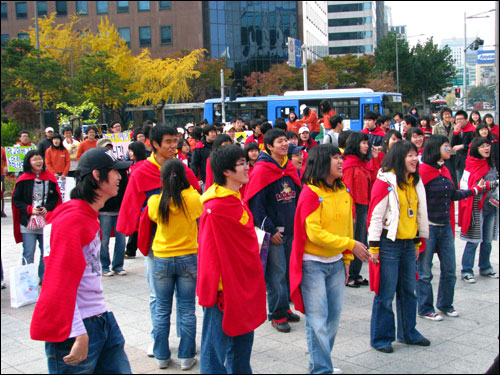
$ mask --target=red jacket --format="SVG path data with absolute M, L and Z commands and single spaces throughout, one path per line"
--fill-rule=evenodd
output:
M 298 121 L 300 120 L 297 120 L 293 122 L 288 121 L 286 124 L 287 124 L 287 131 L 293 131 L 298 135 L 299 128 L 303 126 L 301 122 Z
M 321 131 L 321 127 L 320 122 L 318 118 L 316 110 L 310 109 L 309 115 L 299 120 L 298 121 L 302 124 L 307 124 L 310 132 L 319 132 Z
M 330 118 L 336 115 L 336 113 L 332 108 L 328 113 L 324 113 L 323 116 L 323 118 L 318 121 L 323 122 L 324 128 L 325 129 L 331 129 L 330 120 Z
M 58 149 L 51 147 L 46 150 L 45 157 L 45 161 L 47 168 L 51 172 L 55 175 L 60 174 L 67 177 L 70 167 L 70 155 L 68 151 L 63 147 L 62 149 Z
M 349 189 L 356 204 L 368 205 L 370 202 L 370 193 L 374 182 L 375 182 L 380 165 L 380 158 L 373 158 L 369 163 L 362 161 L 357 157 L 353 155 L 344 156 L 343 169 L 343 175 L 342 180 Z

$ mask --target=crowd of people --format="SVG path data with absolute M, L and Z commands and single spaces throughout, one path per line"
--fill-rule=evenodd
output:
M 466 242 L 461 264 L 462 281 L 475 284 L 474 264 L 479 244 L 479 275 L 499 278 L 491 264 L 492 241 L 498 239 L 498 128 L 491 115 L 482 116 L 443 108 L 437 125 L 414 109 L 404 116 L 397 112 L 393 118 L 366 111 L 363 131 L 343 130 L 343 120 L 326 101 L 320 104 L 322 119 L 313 108 L 305 108 L 302 120 L 293 112 L 286 119 L 278 119 L 273 125 L 261 118 L 246 123 L 241 117 L 226 125 L 202 123 L 175 128 L 146 122 L 142 128 L 134 129 L 126 160 L 117 160 L 109 139 L 98 139 L 95 127 L 86 128 L 86 139 L 75 139 L 70 128 L 64 128 L 62 137 L 47 127 L 45 140 L 25 155 L 23 172 L 17 179 L 12 200 L 16 242 L 23 242 L 23 258 L 33 264 L 37 241 L 40 249 L 39 279 L 42 287 L 31 325 L 31 338 L 46 342 L 50 373 L 82 371 L 131 373 L 122 337 L 112 313 L 106 311 L 100 276 L 126 275 L 124 258 L 134 258 L 138 249 L 144 256 L 152 327 L 152 341 L 147 354 L 155 358 L 160 369 L 170 366 L 169 334 L 174 293 L 177 311 L 178 357 L 183 371 L 196 365 L 196 298 L 204 309 L 200 359 L 201 373 L 249 373 L 255 329 L 267 320 L 279 333 L 288 333 L 301 318 L 291 307 L 305 315 L 310 373 L 342 373 L 333 366 L 331 354 L 340 322 L 346 288 L 370 287 L 375 293 L 370 326 L 370 345 L 378 351 L 391 354 L 394 340 L 411 345 L 428 346 L 432 343 L 416 330 L 417 316 L 433 321 L 460 317 L 453 304 L 456 279 L 455 239 L 455 215 L 458 211 L 459 237 Z M 73 175 L 77 181 L 69 202 L 62 204 L 57 179 Z M 436 303 L 431 283 L 433 257 L 436 252 L 440 262 L 440 277 Z M 50 254 L 44 254 L 44 231 L 50 231 Z M 29 133 L 22 131 L 19 144 L 30 145 Z M 112 262 L 108 242 L 113 234 L 116 238 Z M 111 132 L 122 133 L 121 123 L 113 122 Z M 246 130 L 252 134 L 240 140 L 236 135 Z M 257 238 L 258 230 L 268 233 L 264 240 Z M 397 324 L 392 310 L 395 297 Z

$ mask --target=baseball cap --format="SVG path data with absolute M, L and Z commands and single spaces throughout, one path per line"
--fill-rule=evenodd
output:
M 178 134 L 179 133 L 185 134 L 185 130 L 181 127 L 178 127 L 177 130 Z
M 309 132 L 309 131 L 308 127 L 304 126 L 305 127 L 301 127 L 299 130 L 299 135 L 305 132 Z
M 54 132 L 54 129 L 52 127 L 49 127 L 45 128 L 45 130 L 46 134 L 48 132 L 52 132 L 50 131 Z
M 289 143 L 288 153 L 288 157 L 289 156 L 296 154 L 297 154 L 305 149 L 305 147 L 303 146 L 298 146 L 292 143 Z
M 121 161 L 116 158 L 111 150 L 109 150 L 103 147 L 99 147 L 97 148 L 93 148 L 85 152 L 81 157 L 78 165 L 77 170 L 80 174 L 80 176 L 84 176 L 91 173 L 93 170 L 104 169 L 115 169 L 120 170 L 129 168 L 132 162 L 128 161 Z
M 235 129 L 235 128 L 232 124 L 228 124 L 224 126 L 223 131 L 226 132 L 230 131 L 231 129 Z
M 96 147 L 106 147 L 108 145 L 112 145 L 112 144 L 111 140 L 106 138 L 102 138 L 97 141 Z
M 190 123 L 186 124 L 185 128 L 186 126 L 186 129 L 192 127 L 194 127 L 194 124 Z

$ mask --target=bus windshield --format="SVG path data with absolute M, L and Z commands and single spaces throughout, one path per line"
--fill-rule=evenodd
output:
M 383 114 L 392 117 L 397 112 L 403 112 L 402 99 L 403 98 L 399 95 L 384 94 L 383 97 L 383 104 L 382 106 L 383 110 Z

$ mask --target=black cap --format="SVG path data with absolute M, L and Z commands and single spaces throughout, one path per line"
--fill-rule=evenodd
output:
M 292 143 L 289 144 L 288 152 L 288 156 L 290 156 L 299 153 L 299 152 L 304 150 L 306 148 L 303 146 L 298 146 Z
M 90 173 L 94 170 L 103 169 L 115 169 L 120 170 L 129 168 L 132 163 L 131 161 L 121 161 L 116 158 L 111 150 L 109 150 L 106 148 L 92 148 L 84 153 L 81 157 L 78 164 L 77 170 L 80 174 L 80 176 L 84 176 Z

